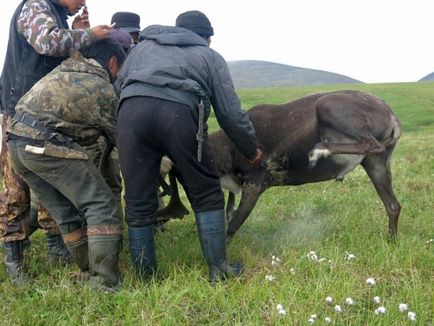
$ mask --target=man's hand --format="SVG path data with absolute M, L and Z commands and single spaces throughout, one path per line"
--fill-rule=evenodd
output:
M 102 38 L 107 37 L 112 29 L 110 26 L 106 25 L 99 25 L 91 28 L 92 33 L 94 34 L 97 39 L 101 39 Z
M 258 148 L 257 147 L 256 154 L 256 155 L 254 159 L 250 160 L 249 161 L 250 164 L 254 164 L 255 165 L 260 163 L 262 159 L 262 154 L 263 154 L 261 150 Z
M 73 29 L 86 29 L 90 27 L 89 18 L 87 7 L 84 7 L 84 8 L 81 14 L 76 16 L 73 21 L 72 26 Z

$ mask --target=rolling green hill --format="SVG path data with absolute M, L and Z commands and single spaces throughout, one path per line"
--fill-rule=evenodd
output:
M 434 81 L 434 72 L 433 72 L 429 74 L 419 80 L 420 81 Z
M 353 83 L 362 83 L 352 78 L 342 75 L 325 71 L 310 69 L 275 63 L 263 61 L 246 60 L 240 61 L 232 61 L 227 63 L 230 71 L 236 88 L 252 88 L 275 87 L 288 87 L 310 85 L 332 84 Z

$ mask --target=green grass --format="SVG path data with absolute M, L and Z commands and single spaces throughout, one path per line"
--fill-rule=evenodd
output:
M 34 280 L 28 287 L 15 287 L 8 281 L 2 265 L 0 269 L 0 325 L 307 325 L 311 314 L 319 315 L 315 325 L 325 325 L 324 318 L 329 315 L 334 325 L 434 325 L 434 243 L 428 244 L 427 240 L 434 238 L 434 150 L 434 83 L 410 83 L 406 84 L 376 84 L 285 89 L 239 90 L 243 106 L 247 108 L 260 103 L 280 103 L 315 92 L 346 88 L 366 90 L 385 99 L 398 115 L 403 126 L 403 134 L 392 161 L 395 192 L 402 206 L 397 242 L 389 243 L 387 236 L 387 220 L 384 208 L 364 171 L 360 167 L 349 174 L 343 183 L 326 182 L 295 187 L 279 187 L 268 189 L 260 199 L 253 212 L 229 246 L 229 258 L 243 260 L 246 267 L 245 273 L 239 280 L 232 280 L 212 286 L 207 281 L 207 268 L 201 255 L 192 214 L 183 220 L 169 222 L 166 231 L 156 236 L 158 263 L 165 279 L 147 284 L 140 283 L 132 272 L 127 248 L 122 249 L 121 268 L 124 280 L 122 292 L 112 295 L 91 291 L 85 284 L 72 281 L 69 274 L 76 271 L 76 267 L 51 266 L 47 260 L 42 232 L 38 231 L 32 238 L 32 248 L 25 253 Z M 417 313 L 417 322 L 410 322 L 405 314 L 398 310 L 399 303 L 407 303 L 410 310 Z M 373 296 L 380 296 L 387 310 L 386 314 L 378 316 L 373 312 L 377 306 L 373 301 Z M 321 262 L 310 261 L 306 254 L 314 250 L 320 258 L 326 258 Z M 283 263 L 276 266 L 271 265 L 272 254 L 278 256 Z M 282 304 L 286 312 L 286 316 L 279 316 L 276 304 Z M 371 287 L 366 282 L 367 277 L 374 277 L 378 282 Z M 344 308 L 340 315 L 332 309 L 336 303 Z M 345 304 L 346 297 L 351 297 L 355 303 L 352 307 Z M 347 253 L 353 253 L 357 259 L 350 261 L 345 259 Z M 325 302 L 326 296 L 332 296 L 335 303 L 330 305 Z M 210 129 L 216 130 L 215 119 L 210 118 Z M 266 275 L 274 275 L 276 280 L 269 282 L 265 280 Z

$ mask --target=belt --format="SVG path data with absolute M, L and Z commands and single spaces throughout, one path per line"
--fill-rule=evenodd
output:
M 59 133 L 53 128 L 46 127 L 43 123 L 31 116 L 22 112 L 18 112 L 14 115 L 13 119 L 41 132 L 43 137 L 42 144 L 44 144 L 44 141 L 48 141 L 54 144 L 59 145 L 65 145 L 69 146 L 71 142 L 75 141 L 74 139 L 68 136 Z M 22 137 L 27 141 L 31 138 Z M 13 135 L 16 137 L 20 137 L 22 136 Z M 8 137 L 12 140 L 13 138 Z
M 21 112 L 17 112 L 14 116 L 13 119 L 33 128 L 43 132 L 47 132 L 48 133 L 53 132 L 53 129 L 49 128 L 48 128 L 41 122 L 29 115 L 25 113 Z
M 16 135 L 9 132 L 7 134 L 7 141 L 12 140 L 25 141 L 26 143 L 30 143 L 34 145 L 43 146 L 44 146 L 45 142 L 44 140 L 34 139 Z

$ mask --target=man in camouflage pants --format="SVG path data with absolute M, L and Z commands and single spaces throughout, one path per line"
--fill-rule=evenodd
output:
M 12 120 L 7 133 L 10 158 L 15 170 L 28 184 L 59 225 L 63 238 L 75 261 L 83 272 L 89 272 L 89 281 L 92 288 L 102 288 L 109 291 L 117 291 L 120 286 L 118 267 L 119 248 L 121 236 L 121 221 L 113 193 L 83 147 L 94 144 L 102 134 L 112 146 L 115 142 L 115 117 L 118 101 L 114 88 L 111 84 L 116 79 L 117 73 L 126 56 L 120 44 L 108 38 L 97 41 L 82 51 L 83 55 L 76 51 L 66 60 L 32 87 L 17 103 L 16 112 Z
M 4 189 L 0 199 L 0 241 L 3 242 L 6 269 L 12 280 L 17 281 L 26 279 L 23 269 L 23 249 L 29 244 L 28 237 L 35 228 L 35 222 L 31 230 L 29 226 L 29 218 L 30 204 L 28 187 L 21 178 L 16 175 L 11 166 L 8 157 L 8 150 L 4 133 L 15 113 L 15 106 L 19 99 L 40 79 L 61 63 L 70 49 L 80 49 L 103 37 L 107 36 L 109 32 L 108 26 L 96 26 L 90 29 L 86 7 L 81 15 L 77 16 L 73 23 L 73 30 L 69 29 L 67 21 L 68 15 L 75 15 L 85 4 L 85 0 L 23 0 L 18 6 L 12 18 L 10 26 L 8 48 L 0 82 L 0 86 L 3 139 L 0 162 L 2 168 Z M 46 213 L 42 213 L 45 221 L 42 225 L 50 230 L 47 234 L 47 241 L 49 252 L 52 256 L 69 256 L 56 226 Z

